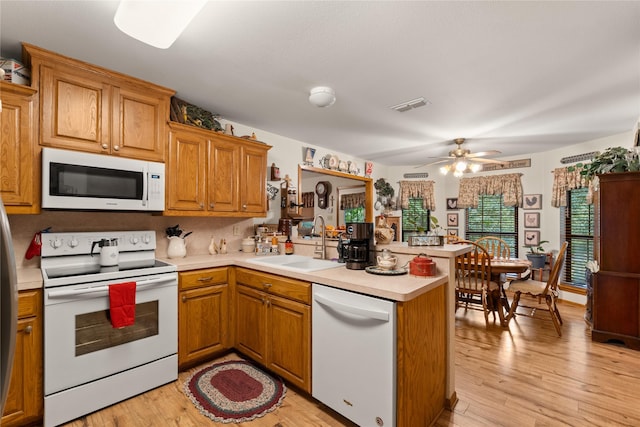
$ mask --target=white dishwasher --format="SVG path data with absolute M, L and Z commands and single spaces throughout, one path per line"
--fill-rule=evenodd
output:
M 312 287 L 313 300 L 312 305 L 312 396 L 362 427 L 396 426 L 396 308 L 394 302 L 314 283 Z

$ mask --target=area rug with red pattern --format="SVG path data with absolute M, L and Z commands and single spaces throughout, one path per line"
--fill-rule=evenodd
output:
M 186 380 L 183 388 L 185 393 L 202 413 L 214 421 L 224 423 L 237 423 L 249 421 L 263 416 L 279 407 L 286 394 L 286 388 L 282 380 L 271 376 L 243 360 L 228 360 L 199 369 Z

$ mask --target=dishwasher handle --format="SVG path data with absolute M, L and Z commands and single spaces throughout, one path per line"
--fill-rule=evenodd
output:
M 390 314 L 385 311 L 381 311 L 342 303 L 321 295 L 319 294 L 314 294 L 313 298 L 320 304 L 332 308 L 336 310 L 345 312 L 367 318 L 370 318 L 387 322 L 389 321 Z

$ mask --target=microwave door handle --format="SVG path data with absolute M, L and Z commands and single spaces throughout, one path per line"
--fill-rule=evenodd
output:
M 50 291 L 48 294 L 49 299 L 62 298 L 70 296 L 75 296 L 91 294 L 105 292 L 109 290 L 109 286 L 100 286 L 96 287 L 76 289 L 65 289 Z M 136 291 L 141 290 L 140 288 L 145 288 L 151 285 L 155 285 L 159 283 L 175 281 L 175 278 L 159 278 L 155 279 L 151 279 L 137 282 Z
M 149 181 L 150 171 L 146 167 L 143 174 L 143 201 L 142 201 L 144 206 L 148 206 L 150 201 L 149 190 Z

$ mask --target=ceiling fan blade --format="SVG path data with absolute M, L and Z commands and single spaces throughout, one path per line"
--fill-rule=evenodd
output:
M 501 152 L 496 150 L 491 150 L 487 151 L 484 151 L 475 153 L 467 154 L 466 158 L 467 157 L 471 158 L 482 157 L 492 155 L 501 154 Z
M 445 160 L 441 160 L 434 162 L 429 163 L 416 166 L 413 168 L 418 168 L 430 166 L 450 161 L 452 159 L 448 158 L 445 158 Z
M 486 163 L 502 164 L 506 164 L 507 162 L 508 161 L 504 161 L 492 159 L 474 158 L 472 160 L 473 162 Z

